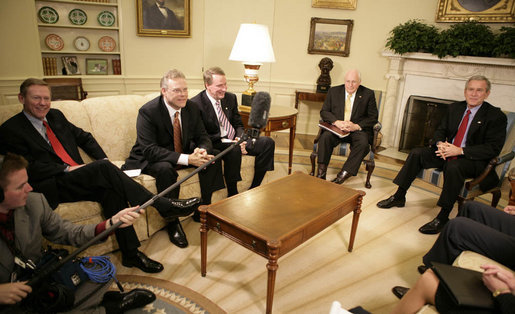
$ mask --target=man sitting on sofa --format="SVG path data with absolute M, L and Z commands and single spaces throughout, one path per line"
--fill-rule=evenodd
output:
M 204 71 L 204 83 L 206 89 L 191 99 L 192 101 L 196 103 L 201 112 L 203 123 L 215 149 L 222 151 L 229 147 L 230 143 L 223 140 L 234 140 L 242 135 L 244 131 L 244 126 L 238 110 L 237 96 L 227 92 L 227 87 L 225 73 L 220 67 L 214 67 Z M 241 181 L 241 162 L 242 154 L 247 154 L 251 156 L 256 156 L 255 163 L 254 176 L 250 188 L 256 187 L 260 185 L 267 171 L 274 171 L 274 160 L 275 142 L 269 137 L 260 137 L 251 143 L 243 142 L 240 147 L 236 147 L 230 152 L 223 157 L 224 163 L 224 175 L 227 187 L 228 196 L 238 194 L 237 185 L 237 181 Z
M 109 218 L 130 204 L 134 206 L 143 204 L 154 195 L 130 178 L 117 167 L 107 160 L 107 156 L 93 136 L 69 122 L 60 110 L 51 109 L 51 94 L 47 83 L 38 79 L 29 78 L 22 83 L 18 97 L 23 106 L 23 111 L 6 121 L 0 128 L 0 153 L 12 152 L 24 156 L 29 162 L 28 170 L 29 182 L 36 191 L 44 194 L 51 207 L 55 208 L 61 203 L 81 201 L 93 201 L 101 203 L 105 218 Z M 143 272 L 155 273 L 163 270 L 163 265 L 149 258 L 137 249 L 140 244 L 133 226 L 115 231 L 116 238 L 122 253 L 122 264 L 127 267 L 139 267 Z M 186 216 L 192 213 L 200 199 L 196 198 L 185 200 L 172 200 L 162 197 L 155 200 L 153 205 L 165 219 L 174 219 L 178 216 Z M 79 152 L 79 147 L 97 161 L 85 165 Z
M 158 191 L 163 191 L 177 181 L 179 168 L 187 166 L 197 167 L 212 159 L 212 144 L 206 132 L 197 106 L 188 99 L 188 88 L 184 74 L 178 70 L 174 69 L 165 73 L 160 82 L 161 95 L 151 100 L 140 108 L 137 119 L 137 139 L 123 168 L 132 169 L 139 169 L 155 178 Z M 199 178 L 202 200 L 202 204 L 210 204 L 212 193 L 225 187 L 220 160 L 199 172 Z M 188 247 L 187 239 L 178 218 L 175 223 L 168 225 L 168 233 L 171 241 L 179 247 Z M 179 188 L 170 191 L 169 197 L 179 197 Z

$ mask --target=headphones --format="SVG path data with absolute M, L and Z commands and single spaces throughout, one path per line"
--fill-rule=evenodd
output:
M 4 192 L 2 187 L 0 185 L 0 203 L 4 201 Z M 2 169 L 4 160 L 4 156 L 0 155 L 0 170 Z

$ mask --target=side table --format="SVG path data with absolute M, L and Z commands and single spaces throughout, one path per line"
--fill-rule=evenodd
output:
M 325 93 L 320 93 L 305 91 L 301 91 L 297 90 L 295 94 L 295 108 L 298 109 L 299 100 L 300 101 L 306 100 L 309 101 L 320 102 L 324 102 L 327 94 Z
M 298 110 L 294 108 L 283 106 L 276 106 L 272 105 L 270 108 L 269 118 L 268 119 L 267 124 L 264 129 L 265 135 L 270 136 L 271 132 L 279 131 L 286 129 L 290 129 L 289 146 L 289 153 L 288 174 L 291 174 L 293 155 L 294 142 L 296 129 L 296 121 Z M 248 122 L 250 114 L 247 108 L 241 110 L 241 105 L 239 111 L 245 128 L 248 128 Z

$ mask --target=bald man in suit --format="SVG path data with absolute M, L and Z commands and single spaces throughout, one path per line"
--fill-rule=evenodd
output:
M 341 184 L 351 177 L 357 174 L 361 163 L 364 157 L 368 154 L 373 138 L 373 127 L 378 121 L 378 112 L 374 93 L 372 90 L 361 85 L 361 76 L 358 70 L 353 69 L 347 72 L 345 76 L 345 84 L 333 87 L 329 90 L 327 96 L 320 113 L 322 120 L 333 125 L 346 132 L 349 132 L 349 135 L 341 139 L 329 131 L 323 130 L 318 141 L 318 168 L 317 177 L 321 178 L 325 180 L 327 169 L 331 156 L 334 147 L 342 142 L 350 143 L 351 152 L 341 170 L 332 181 L 338 184 Z

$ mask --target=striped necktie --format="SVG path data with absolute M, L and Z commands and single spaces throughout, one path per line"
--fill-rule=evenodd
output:
M 181 153 L 183 152 L 182 147 L 182 141 L 181 126 L 179 118 L 179 111 L 176 111 L 174 115 L 173 126 L 174 147 L 175 152 Z
M 233 127 L 229 122 L 221 107 L 220 101 L 217 101 L 216 104 L 217 112 L 219 120 L 220 126 L 222 126 L 226 132 L 228 140 L 229 139 L 234 139 L 235 135 L 235 131 Z
M 348 93 L 347 92 L 347 97 L 345 103 L 344 120 L 350 121 L 351 119 L 352 104 L 351 100 L 352 94 Z

